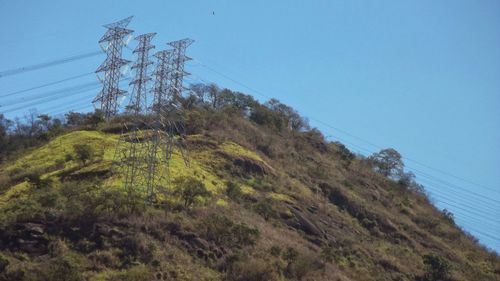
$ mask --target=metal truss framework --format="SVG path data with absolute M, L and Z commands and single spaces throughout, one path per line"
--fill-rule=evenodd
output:
M 154 63 L 149 58 L 149 51 L 155 47 L 151 42 L 152 39 L 157 33 L 149 33 L 140 35 L 135 38 L 139 43 L 132 53 L 137 54 L 137 59 L 135 64 L 130 68 L 136 70 L 136 74 L 134 79 L 129 84 L 134 86 L 130 100 L 127 109 L 133 114 L 137 116 L 141 113 L 146 113 L 148 106 L 147 96 L 148 90 L 147 85 L 151 78 L 148 74 L 148 66 Z
M 99 42 L 106 53 L 106 59 L 95 72 L 97 73 L 104 72 L 104 77 L 100 79 L 103 84 L 103 88 L 98 95 L 93 101 L 94 104 L 99 102 L 99 106 L 103 113 L 105 118 L 108 120 L 118 112 L 118 98 L 126 94 L 126 91 L 119 88 L 120 79 L 122 75 L 120 69 L 124 66 L 131 62 L 122 58 L 122 49 L 125 44 L 124 37 L 132 33 L 134 31 L 126 28 L 132 19 L 132 16 L 117 22 L 105 25 L 103 26 L 108 29 L 99 41 Z
M 191 39 L 187 38 L 184 39 L 167 43 L 169 46 L 173 47 L 172 69 L 172 73 L 169 78 L 170 78 L 171 92 L 172 98 L 175 102 L 182 96 L 183 88 L 183 77 L 190 74 L 184 70 L 185 62 L 191 60 L 191 58 L 185 55 L 187 47 L 191 45 L 195 41 Z
M 154 55 L 157 59 L 157 65 L 156 69 L 154 73 L 155 77 L 155 82 L 153 90 L 154 97 L 153 99 L 153 103 L 151 108 L 154 114 L 161 117 L 162 108 L 165 108 L 171 101 L 170 94 L 171 90 L 170 77 L 172 73 L 173 52 L 170 50 L 163 50 L 158 52 Z
M 125 189 L 130 196 L 144 196 L 147 204 L 156 204 L 159 192 L 165 192 L 165 188 L 169 183 L 169 161 L 172 157 L 175 147 L 177 147 L 186 165 L 188 162 L 184 147 L 184 121 L 180 107 L 180 100 L 183 89 L 183 77 L 188 74 L 184 69 L 184 62 L 191 59 L 185 56 L 186 49 L 194 40 L 185 39 L 169 43 L 175 49 L 156 52 L 154 56 L 157 60 L 157 65 L 154 72 L 155 80 L 153 90 L 153 100 L 150 108 L 147 103 L 148 83 L 151 79 L 148 75 L 148 66 L 152 64 L 148 58 L 149 51 L 154 47 L 150 42 L 156 33 L 149 33 L 135 37 L 139 42 L 137 47 L 134 51 L 137 55 L 137 61 L 132 67 L 136 72 L 135 78 L 130 84 L 135 86 L 127 109 L 134 115 L 133 121 L 128 124 L 123 124 L 123 131 L 120 138 L 115 155 L 115 159 L 124 177 L 123 182 Z M 111 27 L 116 28 L 123 25 L 117 23 Z M 143 115 L 150 110 L 152 115 Z M 115 110 L 110 116 L 116 114 Z M 180 138 L 175 135 L 179 134 Z

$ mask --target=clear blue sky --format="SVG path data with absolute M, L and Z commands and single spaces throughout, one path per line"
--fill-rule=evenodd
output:
M 105 30 L 102 25 L 130 15 L 135 16 L 129 27 L 139 33 L 158 32 L 154 42 L 159 50 L 165 48 L 167 41 L 188 37 L 196 40 L 187 53 L 198 61 L 189 62 L 189 71 L 195 75 L 189 81 L 202 79 L 215 82 L 222 86 L 255 95 L 260 101 L 264 98 L 200 65 L 200 62 L 269 96 L 273 96 L 296 108 L 332 139 L 343 139 L 351 149 L 367 154 L 380 148 L 314 121 L 320 120 L 381 147 L 393 147 L 411 159 L 476 183 L 470 183 L 406 160 L 408 166 L 435 177 L 431 180 L 416 173 L 441 208 L 447 208 L 455 213 L 457 222 L 491 248 L 500 250 L 500 0 L 467 1 L 456 0 L 382 1 L 289 1 L 234 1 L 185 0 L 181 1 L 12 1 L 0 0 L 0 71 L 98 50 L 97 41 Z M 94 71 L 102 60 L 101 56 L 0 79 L 0 95 L 81 74 Z M 39 112 L 57 112 L 90 101 L 95 93 L 91 91 L 72 96 L 57 95 L 53 102 L 37 99 Z M 0 99 L 3 110 L 15 108 L 20 100 L 38 97 L 50 91 L 94 81 L 96 77 L 90 76 L 66 83 Z M 6 113 L 9 118 L 22 115 L 24 110 Z

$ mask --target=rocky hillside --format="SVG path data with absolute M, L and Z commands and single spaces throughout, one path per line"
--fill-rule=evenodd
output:
M 116 160 L 122 119 L 109 123 L 69 124 L 40 143 L 8 156 L 0 168 L 0 280 L 500 280 L 500 258 L 479 245 L 475 239 L 458 228 L 450 217 L 432 206 L 422 191 L 378 172 L 366 158 L 354 155 L 340 144 L 326 141 L 319 131 L 291 121 L 290 114 L 273 104 L 261 105 L 254 101 L 244 108 L 234 100 L 218 106 L 185 102 L 187 135 L 176 140 L 182 144 L 187 163 L 177 147 L 168 163 L 162 163 L 154 203 L 146 204 L 141 184 L 132 190 L 124 188 L 124 170 Z M 235 98 L 249 97 L 227 92 Z

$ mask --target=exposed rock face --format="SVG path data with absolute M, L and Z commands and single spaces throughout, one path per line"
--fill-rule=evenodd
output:
M 245 173 L 250 174 L 257 174 L 262 175 L 267 174 L 267 171 L 265 167 L 258 162 L 254 160 L 247 158 L 236 158 L 238 159 L 234 159 L 233 163 L 237 166 L 242 168 Z
M 17 250 L 29 253 L 30 254 L 38 254 L 36 255 L 45 254 L 47 250 L 48 241 L 45 228 L 44 224 L 35 223 L 27 222 L 29 223 L 21 223 L 15 224 L 12 228 L 0 231 L 0 248 L 6 248 L 12 250 Z
M 291 208 L 291 212 L 292 212 L 298 225 L 302 231 L 303 231 L 307 234 L 316 236 L 321 237 L 323 236 L 323 232 L 310 220 L 308 219 L 304 213 L 294 208 Z
M 232 253 L 230 250 L 222 246 L 217 245 L 202 238 L 198 236 L 198 234 L 189 231 L 181 230 L 179 226 L 169 226 L 170 233 L 178 238 L 183 246 L 188 249 L 189 252 L 196 254 L 199 258 L 203 258 L 207 261 L 213 261 L 215 262 L 224 260 L 227 257 Z

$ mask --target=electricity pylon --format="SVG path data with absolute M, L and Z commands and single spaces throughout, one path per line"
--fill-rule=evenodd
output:
M 114 23 L 104 25 L 104 27 L 108 29 L 99 41 L 100 44 L 106 53 L 106 59 L 95 72 L 97 73 L 104 72 L 104 77 L 100 79 L 103 84 L 103 88 L 98 95 L 93 101 L 94 104 L 99 103 L 104 116 L 107 120 L 114 116 L 118 111 L 118 97 L 125 95 L 126 91 L 119 88 L 120 77 L 122 76 L 120 69 L 131 61 L 122 58 L 122 49 L 125 44 L 124 37 L 130 34 L 134 31 L 126 28 L 132 19 L 132 16 L 129 17 Z
M 162 109 L 167 106 L 169 97 L 170 85 L 170 77 L 172 70 L 172 62 L 173 54 L 171 50 L 163 50 L 158 52 L 154 55 L 157 59 L 157 65 L 154 73 L 155 77 L 155 81 L 153 91 L 154 98 L 153 99 L 153 103 L 151 108 L 154 114 L 160 118 Z
M 140 35 L 135 38 L 138 42 L 137 46 L 132 53 L 137 54 L 137 59 L 135 64 L 130 68 L 136 70 L 136 74 L 134 80 L 130 81 L 130 85 L 134 85 L 133 91 L 127 109 L 133 114 L 137 116 L 142 112 L 144 113 L 148 110 L 147 97 L 147 83 L 152 79 L 148 74 L 148 66 L 154 63 L 149 59 L 149 51 L 155 47 L 151 42 L 152 38 L 157 34 L 155 33 L 148 33 Z
M 172 70 L 170 77 L 170 82 L 172 93 L 172 97 L 175 102 L 182 96 L 183 86 L 183 77 L 190 74 L 184 71 L 185 62 L 192 59 L 185 55 L 187 47 L 191 45 L 195 41 L 191 39 L 188 38 L 180 40 L 166 43 L 172 47 L 173 47 Z

